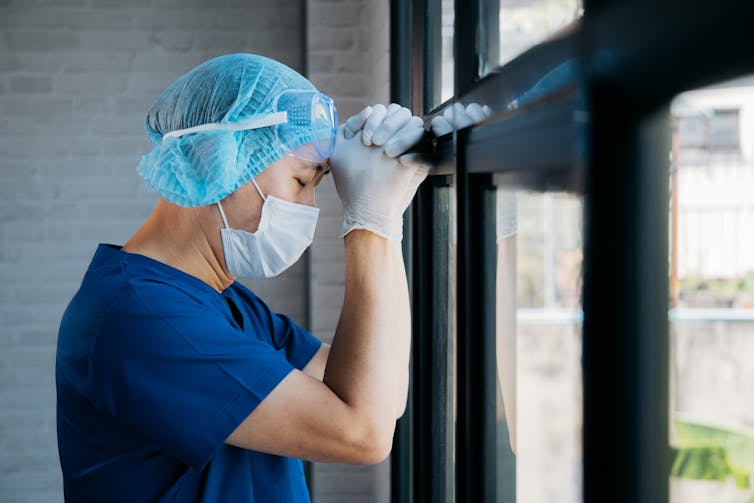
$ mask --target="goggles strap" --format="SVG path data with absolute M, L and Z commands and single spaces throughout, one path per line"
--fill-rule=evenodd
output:
M 236 131 L 257 129 L 270 126 L 286 123 L 288 120 L 286 111 L 282 111 L 265 115 L 265 116 L 235 123 L 209 123 L 178 130 L 171 131 L 163 135 L 162 139 L 173 137 L 180 137 L 187 134 L 208 131 L 222 130 L 223 131 Z

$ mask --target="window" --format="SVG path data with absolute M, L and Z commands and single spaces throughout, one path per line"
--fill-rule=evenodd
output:
M 442 38 L 441 51 L 441 90 L 439 94 L 439 99 L 435 105 L 444 102 L 453 97 L 454 93 L 454 62 L 453 57 L 454 39 L 453 35 L 454 25 L 454 11 L 453 0 L 441 0 L 441 34 Z
M 679 147 L 678 155 L 684 157 L 684 162 L 704 166 L 709 162 L 711 156 L 720 159 L 736 160 L 741 154 L 741 126 L 740 122 L 741 108 L 726 109 L 702 108 L 691 110 L 683 106 L 698 96 L 693 93 L 686 93 L 683 98 L 679 98 L 679 104 L 674 107 L 674 120 L 677 124 Z M 713 95 L 711 89 L 704 92 L 708 100 Z M 730 90 L 726 90 L 726 94 L 730 95 Z
M 751 78 L 718 87 L 719 100 L 706 90 L 682 95 L 669 107 L 678 93 L 743 72 L 754 72 L 754 47 L 749 43 L 751 14 L 745 1 L 711 7 L 704 0 L 686 0 L 682 14 L 667 1 L 646 5 L 629 0 L 492 0 L 457 1 L 392 0 L 397 22 L 392 39 L 394 99 L 428 115 L 442 102 L 488 105 L 492 116 L 425 144 L 435 165 L 411 210 L 412 231 L 403 245 L 410 251 L 414 317 L 414 372 L 411 429 L 401 420 L 396 446 L 413 446 L 409 458 L 393 455 L 393 502 L 486 502 L 668 502 L 672 484 L 674 501 L 690 501 L 697 485 L 689 476 L 668 478 L 673 460 L 699 461 L 699 453 L 679 444 L 691 430 L 697 434 L 709 425 L 683 419 L 717 400 L 753 396 L 749 369 L 729 363 L 754 356 L 748 339 L 751 238 L 749 172 L 753 172 Z M 719 460 L 736 449 L 727 492 L 706 492 L 708 502 L 751 499 L 751 492 L 731 492 L 731 485 L 749 483 L 741 470 L 753 457 L 738 457 L 740 444 L 710 447 Z M 748 398 L 740 398 L 730 410 L 751 422 Z M 703 353 L 695 345 L 711 334 L 718 345 Z M 727 318 L 709 320 L 711 304 Z M 719 475 L 720 463 L 698 474 Z M 687 458 L 673 457 L 669 442 Z
M 671 363 L 670 440 L 676 451 L 671 482 L 672 501 L 687 503 L 722 501 L 731 502 L 748 502 L 754 493 L 750 483 L 754 470 L 754 381 L 751 359 L 754 354 L 754 198 L 754 136 L 740 134 L 741 117 L 752 112 L 754 81 L 740 80 L 685 93 L 675 99 L 671 108 L 674 120 L 670 207 L 671 235 L 670 260 L 671 288 L 670 313 Z M 747 153 L 733 157 L 718 154 L 732 151 Z M 690 104 L 695 105 L 694 115 L 689 113 Z M 698 150 L 704 150 L 708 155 L 701 157 Z
M 710 127 L 711 131 L 710 140 L 711 148 L 717 150 L 738 152 L 739 148 L 739 109 L 725 109 L 723 110 L 714 110 L 712 114 L 711 123 Z
M 425 65 L 423 69 L 424 81 L 424 88 L 422 94 L 422 101 L 423 112 L 427 113 L 449 99 L 454 96 L 454 0 L 426 0 L 426 12 L 419 18 L 425 20 L 426 37 L 424 41 L 424 51 L 421 56 L 425 59 Z M 414 71 L 419 71 L 418 66 Z
M 430 501 L 451 501 L 454 494 L 455 402 L 455 268 L 453 192 L 446 177 L 434 177 L 421 187 L 414 208 L 413 293 L 413 314 L 415 333 L 423 335 L 414 339 L 412 362 L 413 388 L 415 393 L 414 410 L 414 483 L 416 492 L 431 494 Z
M 497 209 L 496 348 L 498 385 L 498 500 L 533 503 L 555 501 L 573 503 L 581 501 L 581 366 L 582 202 L 580 196 L 559 192 L 545 193 L 497 188 Z M 515 494 L 505 477 L 505 466 L 512 461 L 510 451 L 515 444 Z
M 567 27 L 584 13 L 582 0 L 496 0 L 483 3 L 483 30 L 486 52 L 481 73 L 485 74 L 510 61 L 530 48 L 542 42 Z

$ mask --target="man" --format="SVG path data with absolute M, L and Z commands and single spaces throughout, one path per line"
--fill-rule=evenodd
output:
M 137 171 L 161 197 L 145 224 L 122 246 L 100 245 L 61 322 L 56 368 L 59 446 L 67 501 L 309 501 L 299 459 L 347 463 L 377 463 L 389 454 L 396 419 L 403 413 L 407 395 L 410 322 L 406 277 L 400 248 L 402 216 L 428 168 L 398 158 L 424 134 L 422 120 L 398 105 L 368 107 L 338 128 L 334 105 L 303 77 L 280 63 L 252 54 L 232 54 L 209 60 L 183 75 L 158 98 L 147 116 L 146 129 L 155 147 L 140 163 Z M 321 343 L 287 317 L 273 312 L 235 277 L 273 277 L 297 260 L 311 242 L 317 217 L 314 190 L 329 167 L 344 207 L 345 299 L 332 347 Z

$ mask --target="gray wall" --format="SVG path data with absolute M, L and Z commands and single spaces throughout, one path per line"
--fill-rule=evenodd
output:
M 335 99 L 341 122 L 370 103 L 387 103 L 389 93 L 389 2 L 385 0 L 350 0 L 344 1 L 322 0 L 307 0 L 308 16 L 307 32 L 309 76 L 316 86 Z M 321 210 L 316 237 L 310 253 L 311 275 L 310 289 L 312 330 L 321 340 L 330 341 L 335 331 L 343 299 L 344 257 L 343 240 L 338 237 L 341 231 L 342 207 L 330 178 L 317 190 L 317 201 Z M 313 493 L 316 503 L 389 502 L 389 466 L 387 462 L 374 466 L 349 466 L 322 464 L 315 464 Z
M 238 51 L 263 53 L 300 70 L 307 56 L 313 81 L 336 99 L 342 118 L 387 94 L 387 1 L 309 1 L 309 45 L 306 51 L 302 18 L 303 0 L 130 0 L 124 3 L 111 0 L 0 1 L 0 327 L 0 501 L 62 501 L 55 429 L 54 360 L 57 329 L 64 307 L 76 290 L 98 241 L 123 244 L 144 220 L 156 202 L 134 171 L 140 156 L 150 148 L 143 131 L 144 114 L 157 95 L 174 79 L 198 63 L 216 55 Z M 304 324 L 309 316 L 316 334 L 327 341 L 332 337 L 342 298 L 342 241 L 338 237 L 340 204 L 329 181 L 317 195 L 323 208 L 318 238 L 311 255 L 313 275 L 311 281 L 301 263 L 279 280 L 252 282 L 251 287 L 275 309 L 289 314 Z M 318 501 L 381 501 L 387 492 L 385 468 L 350 468 L 327 465 L 315 471 L 315 492 Z M 306 313 L 306 294 L 312 292 L 312 313 Z

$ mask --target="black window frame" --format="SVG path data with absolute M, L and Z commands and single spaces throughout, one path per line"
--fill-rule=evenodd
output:
M 455 502 L 496 501 L 494 314 L 494 190 L 500 179 L 510 186 L 544 191 L 567 190 L 583 194 L 585 203 L 583 294 L 583 494 L 585 502 L 667 502 L 670 453 L 668 446 L 668 258 L 667 205 L 670 140 L 669 103 L 677 93 L 754 72 L 754 44 L 750 44 L 750 20 L 754 18 L 754 3 L 724 0 L 711 4 L 702 1 L 584 0 L 584 16 L 556 37 L 542 42 L 481 79 L 489 36 L 479 22 L 493 3 L 482 0 L 455 0 L 455 96 L 450 102 L 486 101 L 522 93 L 559 65 L 571 64 L 570 78 L 517 109 L 498 108 L 488 120 L 437 139 L 432 146 L 437 167 L 423 187 L 407 216 L 404 247 L 410 278 L 414 313 L 412 371 L 413 380 L 408 412 L 398 425 L 392 462 L 393 502 L 452 501 L 446 491 L 433 491 L 433 483 L 455 488 Z M 437 28 L 431 21 L 441 3 L 431 0 L 391 0 L 391 98 L 430 118 L 437 110 L 426 110 L 438 65 Z M 444 392 L 437 348 L 445 344 L 438 320 L 447 318 L 447 309 L 434 292 L 448 276 L 447 261 L 433 228 L 448 222 L 439 195 L 452 176 L 457 196 L 457 380 L 454 384 L 458 402 L 454 480 L 441 482 L 449 474 L 440 467 L 449 454 L 445 433 L 432 419 Z

